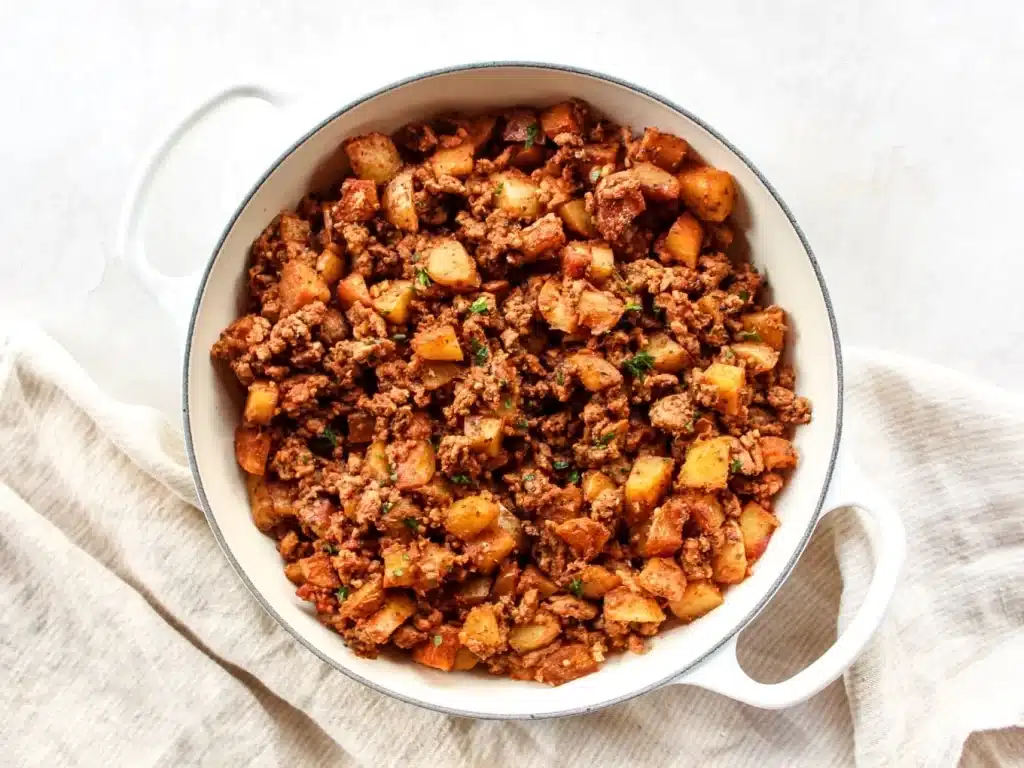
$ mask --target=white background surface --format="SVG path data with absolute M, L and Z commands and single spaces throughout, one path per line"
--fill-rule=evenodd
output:
M 606 71 L 666 95 L 709 122 L 752 158 L 788 202 L 818 255 L 836 306 L 843 342 L 908 352 L 1016 389 L 1024 367 L 1020 286 L 1024 271 L 1020 234 L 1024 123 L 1024 12 L 1017 3 L 909 2 L 749 2 L 609 4 L 523 0 L 495 5 L 453 0 L 420 3 L 262 0 L 244 3 L 210 0 L 158 3 L 52 0 L 30 3 L 0 2 L 0 80 L 4 96 L 0 181 L 0 307 L 43 321 L 109 391 L 125 399 L 177 412 L 178 374 L 173 326 L 121 265 L 111 263 L 116 225 L 124 193 L 143 153 L 178 117 L 216 87 L 232 81 L 260 81 L 340 105 L 372 88 L 426 69 L 475 60 L 544 59 Z M 206 259 L 207 246 L 248 179 L 247 148 L 274 120 L 263 109 L 225 112 L 202 142 L 170 164 L 148 241 L 157 261 L 182 274 Z

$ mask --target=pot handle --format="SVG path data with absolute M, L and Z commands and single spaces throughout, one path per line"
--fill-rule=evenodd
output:
M 165 312 L 171 316 L 177 327 L 180 344 L 184 344 L 196 287 L 205 268 L 205 262 L 189 274 L 179 276 L 169 276 L 156 269 L 147 256 L 140 232 L 140 223 L 146 207 L 154 178 L 169 155 L 186 135 L 219 107 L 235 99 L 251 98 L 262 100 L 275 107 L 282 108 L 290 104 L 287 98 L 262 86 L 251 84 L 237 84 L 220 89 L 187 112 L 149 151 L 137 170 L 123 202 L 117 230 L 115 256 L 132 271 Z
M 906 551 L 905 531 L 896 510 L 875 488 L 852 462 L 846 460 L 839 465 L 821 519 L 837 509 L 854 506 L 865 527 L 875 562 L 875 571 L 863 601 L 853 620 L 825 653 L 803 670 L 787 680 L 772 684 L 760 683 L 749 677 L 739 664 L 736 651 L 739 633 L 733 636 L 709 658 L 672 682 L 698 686 L 763 709 L 781 709 L 801 703 L 818 693 L 843 674 L 860 653 L 883 619 L 901 571 Z

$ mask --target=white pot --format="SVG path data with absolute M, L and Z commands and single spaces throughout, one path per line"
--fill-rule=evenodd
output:
M 883 617 L 904 557 L 904 535 L 897 514 L 864 485 L 848 462 L 839 462 L 843 383 L 839 339 L 826 288 L 811 250 L 787 207 L 757 169 L 741 153 L 699 119 L 661 97 L 608 76 L 545 64 L 498 63 L 474 65 L 424 74 L 384 88 L 334 112 L 318 124 L 311 120 L 293 134 L 293 144 L 257 181 L 230 221 L 203 273 L 181 278 L 161 276 L 146 260 L 138 241 L 138 221 L 154 172 L 173 145 L 205 114 L 227 98 L 255 95 L 280 105 L 282 98 L 255 86 L 230 88 L 201 105 L 157 147 L 127 199 L 119 242 L 124 256 L 161 303 L 184 327 L 184 430 L 196 486 L 210 525 L 228 558 L 261 605 L 309 650 L 344 674 L 402 700 L 449 713 L 484 718 L 537 718 L 589 712 L 669 684 L 697 685 L 763 708 L 783 708 L 803 701 L 835 680 L 853 661 Z M 791 360 L 798 374 L 799 391 L 814 402 L 813 422 L 797 430 L 795 441 L 802 462 L 776 503 L 781 525 L 749 579 L 729 589 L 723 605 L 702 619 L 651 638 L 647 655 L 615 655 L 596 673 L 556 688 L 481 674 L 446 674 L 403 660 L 359 658 L 296 597 L 272 540 L 262 535 L 251 522 L 243 479 L 233 455 L 233 432 L 240 409 L 237 390 L 210 361 L 209 350 L 219 334 L 241 311 L 249 246 L 278 211 L 294 206 L 318 176 L 337 163 L 342 139 L 370 130 L 389 132 L 413 118 L 452 109 L 470 110 L 509 104 L 547 104 L 572 95 L 584 99 L 601 112 L 636 129 L 649 125 L 684 137 L 709 162 L 732 173 L 742 193 L 737 220 L 743 226 L 753 262 L 770 276 L 775 301 L 787 310 L 791 326 Z M 876 571 L 861 609 L 833 646 L 805 670 L 785 682 L 769 685 L 752 681 L 736 663 L 737 634 L 756 616 L 791 572 L 819 520 L 831 510 L 857 505 L 874 546 Z

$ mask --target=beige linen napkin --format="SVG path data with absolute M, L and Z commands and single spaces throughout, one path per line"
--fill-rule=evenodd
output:
M 896 765 L 900 766 L 1005 765 L 1024 759 L 1024 445 L 1024 409 L 1018 398 L 937 368 L 889 356 L 848 353 L 847 448 L 902 511 L 909 538 L 909 562 L 885 624 L 847 676 L 804 705 L 782 712 L 762 712 L 698 689 L 671 687 L 592 715 L 544 722 L 478 722 L 425 711 L 365 689 L 314 658 L 264 614 L 225 561 L 196 505 L 178 427 L 151 410 L 112 401 L 99 390 L 61 348 L 36 331 L 10 333 L 0 348 L 0 583 L 3 607 L 0 672 L 5 714 L 0 732 L 0 763 L 7 765 L 159 765 L 590 766 Z M 759 680 L 779 680 L 798 670 L 827 646 L 869 579 L 871 563 L 853 515 L 824 523 L 787 585 L 741 639 L 741 660 Z

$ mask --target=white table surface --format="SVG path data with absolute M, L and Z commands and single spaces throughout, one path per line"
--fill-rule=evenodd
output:
M 264 82 L 342 105 L 365 91 L 426 69 L 475 60 L 548 60 L 602 70 L 658 91 L 703 117 L 747 153 L 787 200 L 820 259 L 837 310 L 843 342 L 907 352 L 1018 390 L 1024 367 L 1021 297 L 1024 255 L 1016 228 L 1021 219 L 1024 121 L 1024 13 L 1018 3 L 902 2 L 749 2 L 609 4 L 526 0 L 493 5 L 462 0 L 417 3 L 262 0 L 248 3 L 207 0 L 164 2 L 46 0 L 0 4 L 0 77 L 4 98 L 0 176 L 0 307 L 44 323 L 110 392 L 177 414 L 179 374 L 173 326 L 121 264 L 111 262 L 121 200 L 143 153 L 179 116 L 217 86 L 237 80 Z M 193 155 L 169 162 L 164 209 L 175 214 L 152 224 L 149 241 L 158 261 L 182 274 L 203 261 L 213 234 L 239 188 L 240 142 L 220 151 L 227 130 L 251 137 L 263 130 L 264 116 L 231 111 Z

